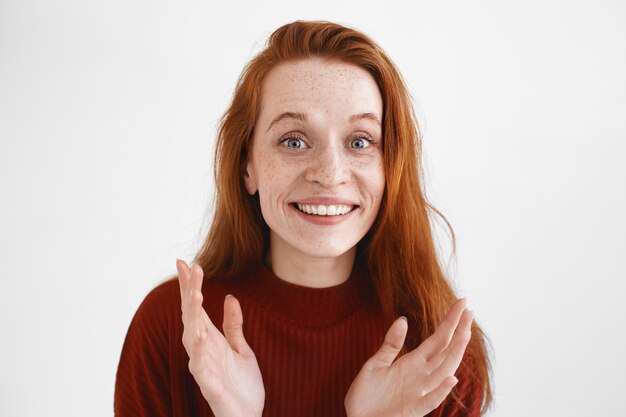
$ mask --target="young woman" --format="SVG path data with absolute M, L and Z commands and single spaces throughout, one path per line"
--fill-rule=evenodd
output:
M 384 52 L 363 33 L 333 23 L 297 21 L 277 29 L 270 37 L 267 46 L 245 67 L 219 129 L 216 156 L 216 212 L 207 240 L 191 267 L 177 259 L 178 276 L 157 287 L 145 298 L 130 326 L 118 367 L 115 398 L 116 416 L 152 416 L 479 416 L 491 403 L 488 360 L 483 337 L 463 299 L 457 300 L 439 265 L 430 229 L 429 210 L 439 214 L 426 200 L 422 188 L 418 129 L 409 95 L 398 71 Z

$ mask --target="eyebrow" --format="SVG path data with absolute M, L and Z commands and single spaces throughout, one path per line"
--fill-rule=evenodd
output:
M 377 116 L 375 114 L 371 113 L 361 113 L 352 116 L 349 118 L 349 122 L 353 122 L 362 119 L 370 120 L 374 121 L 377 125 L 381 126 L 381 122 Z
M 282 120 L 290 118 L 298 120 L 305 122 L 307 121 L 307 116 L 305 113 L 297 112 L 284 112 L 273 119 L 269 126 L 267 130 L 268 131 L 276 124 Z
M 268 131 L 276 124 L 281 121 L 285 119 L 294 119 L 299 120 L 303 122 L 307 122 L 307 114 L 300 112 L 284 112 L 279 115 L 273 119 L 269 126 L 267 130 Z M 349 118 L 349 122 L 352 123 L 358 120 L 364 119 L 373 121 L 381 127 L 381 122 L 375 114 L 367 112 L 369 113 L 361 113 L 353 115 Z

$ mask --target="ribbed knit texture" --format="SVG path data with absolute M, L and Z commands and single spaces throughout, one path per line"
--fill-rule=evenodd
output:
M 266 392 L 263 416 L 345 416 L 343 402 L 349 387 L 365 361 L 379 349 L 389 324 L 384 321 L 362 276 L 355 271 L 344 284 L 327 288 L 312 288 L 295 285 L 282 280 L 262 265 L 256 265 L 241 276 L 229 279 L 206 279 L 203 285 L 204 307 L 214 324 L 221 330 L 224 297 L 231 293 L 240 301 L 244 319 L 243 330 L 247 341 L 257 357 Z M 209 416 L 213 415 L 188 369 L 188 357 L 182 344 L 182 324 L 178 281 L 170 280 L 154 289 L 143 301 L 131 323 L 124 345 L 118 369 L 115 394 L 115 412 L 117 416 Z
M 263 265 L 254 265 L 237 277 L 226 279 L 206 279 L 203 284 L 204 307 L 216 327 L 221 330 L 223 318 L 223 300 L 228 293 L 236 296 L 242 307 L 244 336 L 257 357 L 266 392 L 263 415 L 274 417 L 322 417 L 345 416 L 344 399 L 349 387 L 363 365 L 380 347 L 390 323 L 385 322 L 363 274 L 356 269 L 347 281 L 335 287 L 316 289 L 291 284 L 277 277 Z M 188 369 L 189 358 L 182 344 L 182 326 L 179 285 L 175 279 L 160 285 L 147 295 L 131 322 L 122 351 L 116 379 L 114 406 L 116 416 L 163 417 L 214 416 Z M 430 415 L 438 417 L 480 416 L 481 390 L 469 378 L 459 377 L 459 386 L 467 409 L 448 408 L 453 404 L 444 404 Z

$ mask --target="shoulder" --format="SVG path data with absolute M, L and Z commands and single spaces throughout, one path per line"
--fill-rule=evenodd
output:
M 180 287 L 178 282 L 178 278 L 175 276 L 168 279 L 155 287 L 146 295 L 139 308 L 141 310 L 168 312 L 174 310 L 180 312 L 181 300 Z M 232 291 L 237 291 L 240 283 L 238 279 L 205 278 L 202 285 L 202 291 L 205 298 L 213 299 L 217 295 L 226 294 Z
M 180 303 L 180 292 L 178 283 L 176 279 L 172 278 L 160 284 L 151 290 L 145 297 L 138 308 L 133 321 L 151 322 L 155 320 L 170 320 L 175 317 L 179 316 L 181 304 Z
M 158 285 L 148 292 L 141 302 L 134 314 L 129 326 L 125 342 L 125 349 L 136 349 L 142 351 L 149 347 L 154 347 L 159 346 L 164 347 L 168 345 L 168 341 L 171 333 L 178 331 L 178 324 L 181 320 L 180 299 L 180 293 L 176 279 L 170 279 Z
M 159 322 L 162 326 L 166 324 L 171 328 L 176 327 L 181 324 L 181 298 L 180 289 L 177 277 L 173 277 L 153 288 L 145 297 L 141 303 L 135 315 L 134 321 L 138 320 L 146 324 Z M 204 299 L 203 306 L 210 316 L 221 311 L 223 304 L 224 297 L 228 294 L 238 295 L 240 292 L 239 280 L 235 279 L 205 278 L 202 285 L 202 291 Z
M 182 334 L 181 294 L 177 276 L 173 276 L 150 290 L 139 305 L 131 322 L 129 330 L 145 339 L 166 338 L 170 333 Z M 223 278 L 212 277 L 204 279 L 202 286 L 203 299 L 203 306 L 209 316 L 215 323 L 219 323 L 222 318 L 224 297 L 229 294 L 239 297 L 243 295 L 241 277 Z

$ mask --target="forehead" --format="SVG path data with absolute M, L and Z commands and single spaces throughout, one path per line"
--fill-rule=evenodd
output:
M 365 70 L 355 65 L 333 60 L 318 58 L 310 58 L 281 63 L 272 69 L 265 78 L 262 86 L 260 119 L 265 121 L 269 118 L 284 111 L 298 111 L 306 113 L 317 112 L 339 114 L 346 112 L 372 112 L 382 118 L 382 99 L 377 85 L 373 77 Z

